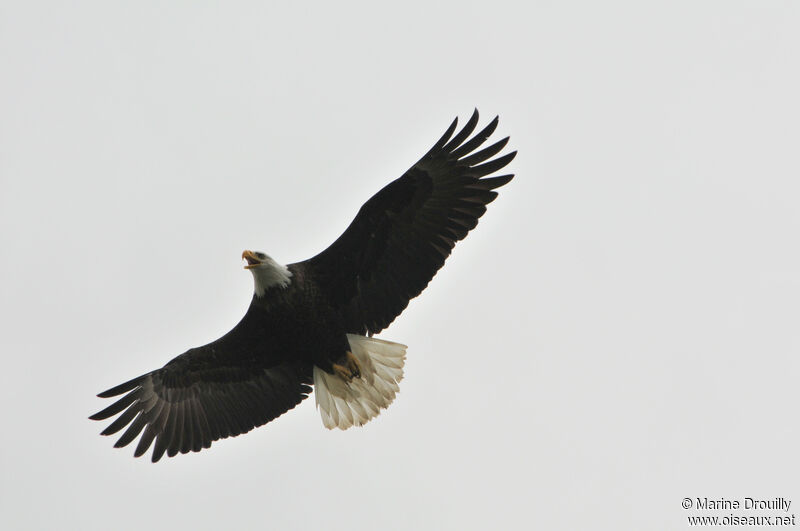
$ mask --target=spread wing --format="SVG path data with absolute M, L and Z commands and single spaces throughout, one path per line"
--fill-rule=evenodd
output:
M 99 394 L 102 399 L 125 394 L 107 408 L 89 418 L 96 420 L 104 420 L 121 413 L 101 434 L 108 436 L 128 427 L 114 446 L 123 448 L 141 435 L 134 455 L 138 457 L 144 454 L 155 440 L 152 461 L 157 462 L 165 452 L 169 456 L 210 447 L 212 441 L 241 434 L 270 421 L 296 406 L 311 392 L 310 388 L 312 369 L 308 364 L 291 360 L 267 367 L 255 357 L 222 362 L 217 348 L 212 344 L 192 349 L 171 361 L 162 368 L 136 378 Z
M 516 151 L 494 159 L 508 142 L 507 137 L 482 150 L 475 152 L 494 131 L 498 123 L 498 117 L 470 139 L 478 121 L 478 113 L 476 109 L 467 124 L 453 137 L 457 124 L 457 118 L 434 147 L 402 176 L 385 187 L 364 204 L 346 231 L 325 251 L 299 265 L 310 271 L 331 300 L 341 310 L 348 332 L 361 334 L 378 332 L 386 327 L 407 307 L 409 300 L 418 295 L 442 266 L 456 243 L 466 237 L 498 194 L 493 190 L 508 183 L 514 175 L 487 177 L 506 166 L 515 157 Z

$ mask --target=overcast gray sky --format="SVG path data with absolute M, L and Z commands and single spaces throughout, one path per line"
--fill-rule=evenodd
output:
M 800 514 L 799 468 L 800 230 L 800 73 L 800 4 L 792 2 L 462 2 L 403 2 L 389 8 L 366 2 L 2 2 L 0 9 L 0 281 L 2 450 L 0 454 L 0 527 L 7 529 L 483 529 L 684 529 L 687 524 L 682 498 L 790 498 Z M 324 429 L 312 399 L 270 424 L 201 452 L 152 464 L 112 445 L 86 417 L 109 404 L 94 394 L 161 365 L 179 353 L 222 336 L 243 316 L 252 294 L 252 280 L 239 258 L 243 248 L 263 250 L 284 264 L 308 258 L 332 242 L 371 195 L 418 160 L 457 115 L 465 120 L 477 105 L 485 122 L 500 114 L 498 137 L 511 135 L 516 177 L 426 290 L 381 337 L 409 345 L 406 375 L 396 402 L 366 427 L 338 433 Z

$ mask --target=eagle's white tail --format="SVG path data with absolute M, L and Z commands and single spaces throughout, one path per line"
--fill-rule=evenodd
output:
M 351 351 L 360 364 L 361 376 L 347 383 L 338 376 L 314 367 L 314 380 L 316 404 L 321 414 L 324 426 L 330 429 L 337 427 L 343 430 L 355 425 L 361 426 L 379 414 L 380 410 L 389 406 L 399 389 L 398 383 L 402 380 L 406 346 L 401 344 L 347 333 Z

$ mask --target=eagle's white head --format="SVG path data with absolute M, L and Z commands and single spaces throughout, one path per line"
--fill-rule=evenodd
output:
M 273 287 L 286 287 L 290 284 L 292 275 L 291 271 L 285 266 L 278 263 L 269 256 L 261 252 L 254 252 L 246 249 L 242 254 L 242 259 L 246 260 L 247 264 L 243 268 L 250 270 L 254 278 L 255 295 L 259 297 L 263 296 L 266 290 Z

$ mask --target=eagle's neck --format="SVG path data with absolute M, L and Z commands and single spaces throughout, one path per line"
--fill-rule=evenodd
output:
M 291 282 L 292 273 L 287 266 L 278 263 L 271 258 L 267 258 L 264 262 L 257 267 L 251 269 L 254 279 L 254 289 L 256 297 L 262 297 L 268 289 L 276 287 L 287 288 Z

